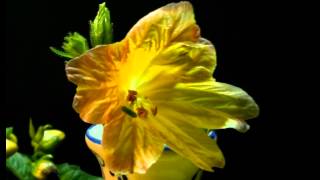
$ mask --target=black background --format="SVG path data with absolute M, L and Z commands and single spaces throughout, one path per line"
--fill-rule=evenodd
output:
M 18 136 L 20 151 L 30 153 L 32 149 L 29 144 L 28 129 L 28 118 L 32 117 L 36 126 L 47 123 L 51 124 L 56 128 L 63 130 L 66 134 L 66 138 L 63 144 L 57 150 L 55 154 L 55 163 L 67 162 L 80 165 L 83 170 L 95 175 L 100 175 L 100 170 L 96 159 L 88 149 L 84 141 L 84 136 L 86 129 L 89 125 L 82 122 L 71 106 L 76 87 L 67 80 L 64 70 L 64 60 L 50 52 L 49 46 L 60 47 L 64 37 L 67 33 L 76 31 L 88 38 L 88 21 L 95 17 L 100 1 L 94 0 L 81 1 L 77 0 L 42 0 L 14 1 L 6 0 L 6 126 L 14 126 L 14 132 Z M 218 58 L 218 65 L 214 75 L 217 80 L 241 87 L 253 97 L 262 109 L 259 117 L 249 121 L 252 129 L 244 134 L 231 130 L 218 131 L 218 142 L 226 157 L 226 167 L 213 173 L 205 173 L 204 179 L 229 179 L 233 178 L 260 179 L 260 177 L 276 177 L 276 173 L 281 172 L 283 167 L 281 157 L 283 152 L 272 145 L 276 141 L 280 141 L 275 134 L 277 130 L 273 122 L 277 117 L 275 108 L 281 101 L 275 104 L 272 95 L 275 90 L 272 85 L 276 68 L 274 64 L 270 62 L 276 51 L 272 46 L 277 43 L 271 37 L 272 32 L 277 30 L 277 26 L 270 26 L 271 17 L 275 10 L 268 8 L 276 4 L 235 3 L 218 1 L 191 1 L 193 4 L 197 22 L 201 28 L 202 37 L 210 40 L 216 47 Z M 114 24 L 114 36 L 115 42 L 121 40 L 135 23 L 146 14 L 172 1 L 166 0 L 140 0 L 132 1 L 108 0 L 107 5 L 111 13 L 111 17 Z

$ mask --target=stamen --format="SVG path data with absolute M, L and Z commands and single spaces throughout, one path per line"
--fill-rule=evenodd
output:
M 128 179 L 126 175 L 118 175 L 118 178 L 116 179 L 121 180 L 127 180 Z
M 121 110 L 130 116 L 134 118 L 137 117 L 137 114 L 129 108 L 125 106 L 123 106 L 122 105 Z
M 134 90 L 128 90 L 127 101 L 129 101 L 129 104 L 126 104 L 129 106 L 122 106 L 122 111 L 132 117 L 147 118 L 149 113 L 150 113 L 154 116 L 156 116 L 158 110 L 156 105 L 155 107 L 150 100 L 146 97 L 141 96 L 141 94 L 138 95 L 138 92 Z

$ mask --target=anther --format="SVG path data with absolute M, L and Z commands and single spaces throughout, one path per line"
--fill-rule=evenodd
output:
M 148 115 L 148 111 L 142 107 L 140 107 L 136 109 L 137 111 L 138 116 L 141 118 L 146 118 Z
M 157 113 L 157 106 L 153 107 L 155 108 L 151 108 L 151 111 L 154 117 Z
M 138 93 L 137 92 L 137 91 L 132 90 L 128 90 L 128 94 L 127 99 L 128 101 L 133 102 L 135 101 L 137 97 L 136 97 Z

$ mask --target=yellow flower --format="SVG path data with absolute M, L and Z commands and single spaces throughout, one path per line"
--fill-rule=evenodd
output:
M 224 158 L 215 141 L 211 140 L 203 129 L 215 129 L 234 128 L 245 132 L 249 126 L 243 121 L 258 116 L 258 108 L 253 99 L 241 89 L 233 86 L 215 81 L 212 75 L 216 65 L 216 56 L 214 46 L 207 40 L 200 37 L 200 30 L 195 21 L 192 5 L 187 2 L 169 4 L 152 12 L 143 18 L 133 27 L 122 41 L 113 44 L 97 46 L 79 57 L 73 59 L 66 64 L 66 71 L 68 79 L 78 86 L 73 105 L 74 109 L 79 113 L 82 120 L 92 124 L 104 124 L 104 130 L 102 143 L 105 150 L 106 165 L 115 173 L 145 173 L 150 166 L 157 161 L 163 150 L 164 143 L 178 154 L 190 160 L 201 169 L 212 171 L 212 167 L 224 167 Z

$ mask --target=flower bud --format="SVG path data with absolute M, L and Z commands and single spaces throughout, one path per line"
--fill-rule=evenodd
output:
M 39 144 L 40 145 L 39 147 L 41 151 L 48 153 L 52 152 L 63 140 L 65 137 L 65 133 L 62 131 L 55 129 L 49 129 L 44 131 L 43 137 Z
M 36 178 L 42 180 L 42 179 L 46 179 L 47 176 L 51 174 L 56 174 L 57 172 L 57 168 L 53 162 L 47 159 L 39 159 L 39 160 L 33 163 L 32 168 L 32 175 Z
M 18 148 L 17 144 L 13 141 L 8 139 L 6 139 L 6 158 L 10 157 L 12 155 L 16 152 L 17 152 Z
M 94 20 L 92 21 L 90 21 L 90 38 L 92 47 L 93 47 L 97 46 L 95 45 L 108 44 L 112 42 L 112 24 L 110 18 L 110 13 L 108 9 L 105 5 L 105 3 L 103 3 L 99 5 L 99 10 Z

